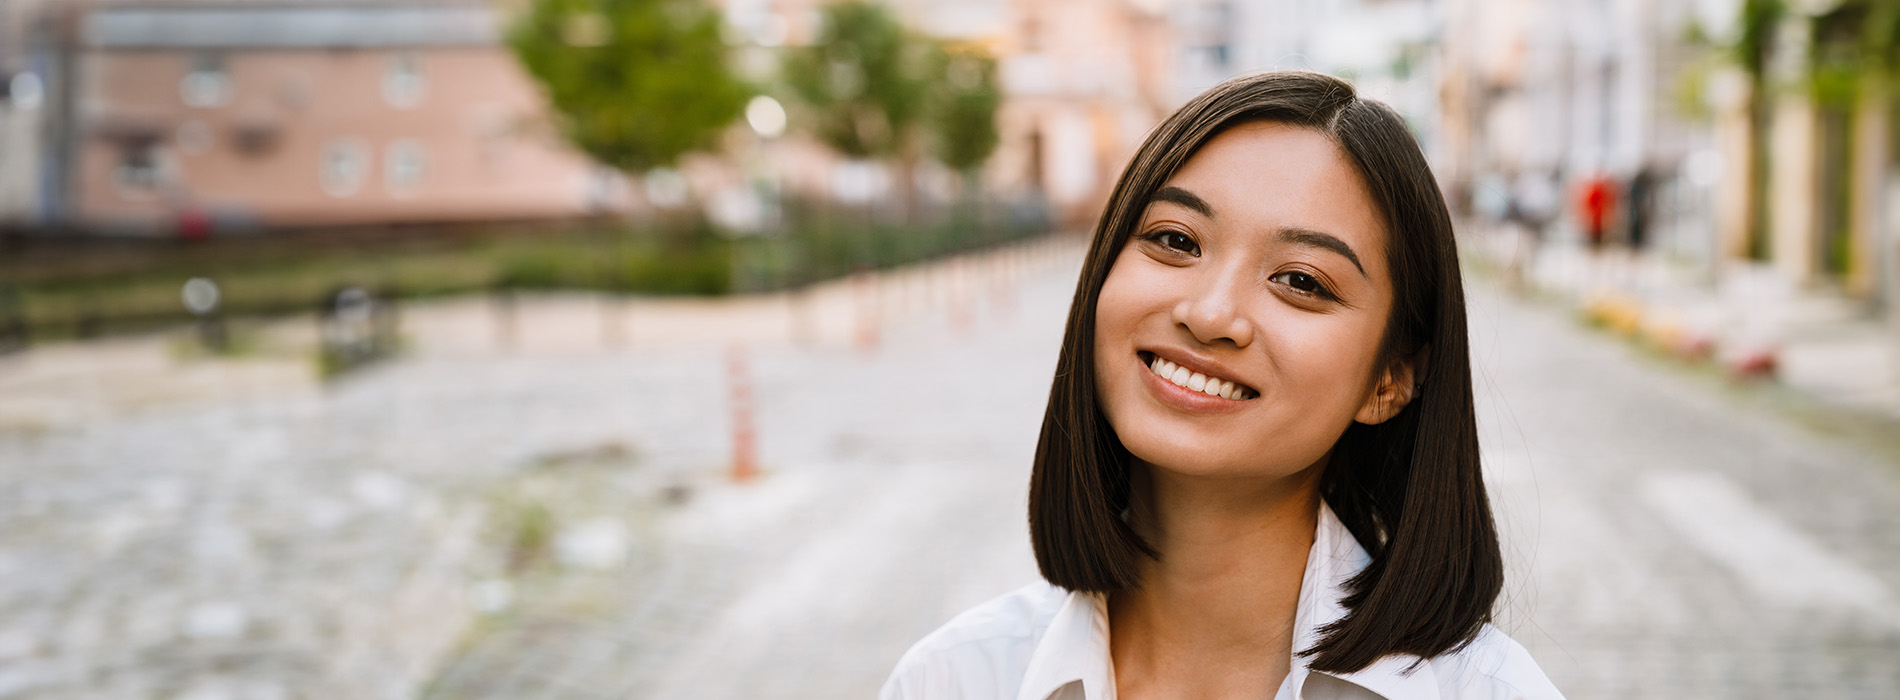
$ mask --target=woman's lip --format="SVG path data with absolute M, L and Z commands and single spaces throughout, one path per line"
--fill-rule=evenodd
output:
M 1168 350 L 1139 349 L 1136 354 L 1138 359 L 1142 360 L 1151 367 L 1155 358 L 1159 358 L 1180 367 L 1184 367 L 1193 373 L 1200 374 L 1211 379 L 1234 382 L 1237 387 L 1248 390 L 1253 395 L 1258 395 L 1258 391 L 1235 378 L 1229 369 L 1212 362 L 1186 353 Z
M 1246 405 L 1247 401 L 1229 399 L 1211 395 L 1179 386 L 1153 372 L 1138 353 L 1135 357 L 1137 367 L 1147 388 L 1164 404 L 1182 411 L 1196 413 L 1217 413 L 1238 410 Z

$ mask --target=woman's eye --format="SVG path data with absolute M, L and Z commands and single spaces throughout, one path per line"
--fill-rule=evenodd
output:
M 1176 231 L 1162 231 L 1151 234 L 1146 238 L 1151 241 L 1170 249 L 1198 257 L 1200 253 L 1198 245 L 1191 237 Z
M 1285 285 L 1305 294 L 1326 298 L 1331 298 L 1332 294 L 1318 279 L 1306 273 L 1295 271 L 1289 271 L 1274 275 L 1271 280 Z

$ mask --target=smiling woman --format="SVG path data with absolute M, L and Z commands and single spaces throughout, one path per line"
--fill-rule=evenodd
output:
M 1032 585 L 962 614 L 914 646 L 897 664 L 883 698 L 1282 698 L 1560 697 L 1522 647 L 1488 624 L 1504 568 L 1481 476 L 1460 276 L 1449 214 L 1419 148 L 1397 115 L 1333 77 L 1284 71 L 1230 80 L 1189 103 L 1154 130 L 1123 173 L 1098 226 L 1074 298 L 1032 473 L 1029 515 L 1035 555 L 1047 584 Z

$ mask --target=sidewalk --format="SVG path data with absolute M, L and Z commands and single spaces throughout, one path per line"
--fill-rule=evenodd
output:
M 803 289 L 723 297 L 610 296 L 584 292 L 523 292 L 513 296 L 469 295 L 404 302 L 398 308 L 402 349 L 398 359 L 407 362 L 576 359 L 632 356 L 651 352 L 725 348 L 734 344 L 867 349 L 876 347 L 895 324 L 920 316 L 941 317 L 962 330 L 985 312 L 1007 313 L 1024 281 L 1065 265 L 1085 241 L 1073 236 L 1048 236 L 989 249 L 815 283 Z M 318 321 L 313 313 L 286 317 L 232 319 L 231 331 L 245 349 L 228 356 L 213 356 L 198 346 L 189 326 L 105 339 L 48 343 L 0 357 L 0 437 L 83 427 L 111 417 L 140 413 L 188 411 L 231 403 L 324 395 L 326 383 L 318 372 Z
M 296 317 L 232 324 L 237 355 L 207 356 L 184 329 L 84 343 L 44 344 L 0 359 L 0 582 L 0 698 L 771 697 L 823 682 L 809 697 L 869 697 L 904 647 L 950 614 L 1035 575 L 1019 506 L 1080 247 L 1074 237 L 1049 237 L 772 295 L 703 299 L 558 294 L 438 299 L 403 305 L 401 354 L 328 381 L 317 377 L 315 318 Z M 734 483 L 735 356 L 744 356 L 761 477 Z M 886 573 L 907 596 L 886 607 L 860 605 Z M 936 554 L 945 549 L 1000 553 L 1004 566 L 979 566 Z M 842 563 L 854 565 L 855 585 L 824 586 Z M 770 657 L 784 639 L 799 639 L 798 658 Z
M 1850 299 L 1826 289 L 1800 289 L 1766 264 L 1728 261 L 1713 281 L 1707 272 L 1656 254 L 1637 255 L 1618 247 L 1592 253 L 1576 241 L 1557 239 L 1522 260 L 1521 238 L 1513 228 L 1471 225 L 1466 247 L 1479 253 L 1481 265 L 1494 270 L 1521 294 L 1546 298 L 1575 309 L 1584 319 L 1692 365 L 1712 364 L 1737 382 L 1768 382 L 1823 405 L 1900 421 L 1900 329 L 1891 328 L 1873 302 Z

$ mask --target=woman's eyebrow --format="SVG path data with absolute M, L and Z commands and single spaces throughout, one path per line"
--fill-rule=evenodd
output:
M 1289 227 L 1278 230 L 1278 237 L 1282 242 L 1298 245 L 1322 248 L 1336 253 L 1346 258 L 1369 280 L 1369 276 L 1353 249 L 1344 241 L 1328 233 L 1295 227 Z
M 1193 210 L 1210 219 L 1216 218 L 1213 208 L 1201 198 L 1186 190 L 1175 186 L 1167 186 L 1159 189 L 1150 198 L 1150 203 L 1159 202 L 1167 202 L 1177 204 Z

